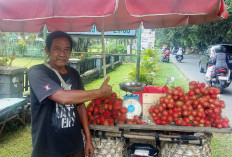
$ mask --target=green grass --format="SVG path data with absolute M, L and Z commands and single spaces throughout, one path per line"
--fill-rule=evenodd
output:
M 213 139 L 212 137 L 211 145 L 213 157 L 231 157 L 232 155 L 232 134 L 215 134 L 217 133 L 213 134 Z
M 5 133 L 3 135 L 0 142 L 0 157 L 29 157 L 32 149 L 31 138 L 31 133 L 30 131 L 31 127 L 29 124 L 25 127 L 19 127 L 18 129 L 11 132 Z M 175 76 L 175 82 L 168 85 L 169 87 L 174 85 L 175 86 L 180 86 L 187 91 L 188 86 L 188 82 L 186 78 L 182 74 L 173 64 L 169 63 L 158 63 L 158 67 L 160 70 L 156 72 L 155 78 L 153 82 L 156 86 L 163 86 L 165 83 L 168 77 Z M 232 153 L 232 142 L 231 144 L 232 138 L 232 134 L 212 134 L 214 135 L 212 139 L 211 144 L 213 155 L 213 157 L 230 157 Z M 114 71 L 106 75 L 111 77 L 109 84 L 113 86 L 113 91 L 117 93 L 118 96 L 122 98 L 125 92 L 121 91 L 118 84 L 122 82 L 132 81 L 128 77 L 128 72 L 130 72 L 135 64 L 130 63 L 126 63 L 119 67 Z M 23 66 L 27 65 L 27 67 L 36 64 L 42 63 L 44 59 L 36 59 L 32 60 L 28 58 L 19 58 L 13 62 L 14 67 L 15 66 L 19 65 Z M 99 88 L 103 81 L 103 77 L 89 84 L 85 85 L 85 89 L 88 90 Z M 156 60 L 158 61 L 162 55 L 160 53 Z
M 175 81 L 174 82 L 167 85 L 169 88 L 173 86 L 175 87 L 179 86 L 183 88 L 185 91 L 186 93 L 188 90 L 188 81 L 180 71 L 171 63 L 162 62 L 160 63 L 159 61 L 162 55 L 163 54 L 158 53 L 157 58 L 157 62 L 159 62 L 157 66 L 158 66 L 158 71 L 157 71 L 153 81 L 153 84 L 157 86 L 164 86 L 167 80 L 167 78 L 174 77 L 175 79 Z
M 33 58 L 27 57 L 29 58 L 17 58 L 12 62 L 12 66 L 25 67 L 29 68 L 28 69 L 32 66 L 34 65 L 43 63 L 43 59 L 39 58 Z
M 128 74 L 132 69 L 135 64 L 129 63 L 124 63 L 123 66 L 121 66 L 117 68 L 112 72 L 111 72 L 106 76 L 110 76 L 110 80 L 108 84 L 112 86 L 112 90 L 117 93 L 118 97 L 123 98 L 123 96 L 127 93 L 121 90 L 120 91 L 119 83 L 125 82 L 129 82 L 131 81 L 129 77 L 127 76 L 130 74 Z M 99 79 L 94 81 L 84 86 L 86 90 L 98 89 L 100 87 L 104 80 L 105 79 L 101 78 Z
M 31 127 L 32 126 L 28 125 L 25 127 L 21 127 L 17 129 L 17 131 L 6 133 L 8 134 L 4 134 L 3 138 L 1 138 L 0 145 L 0 157 L 29 157 L 31 153 L 32 148 L 31 135 Z

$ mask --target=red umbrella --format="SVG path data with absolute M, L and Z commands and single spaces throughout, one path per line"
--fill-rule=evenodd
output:
M 144 28 L 174 27 L 189 24 L 197 24 L 215 21 L 219 20 L 228 16 L 227 10 L 223 0 L 146 0 L 64 0 L 19 0 L 0 0 L 0 31 L 5 32 L 40 32 L 46 23 L 48 31 L 61 30 L 67 32 L 74 32 L 87 31 L 91 30 L 93 25 L 95 24 L 98 30 L 102 31 L 102 18 L 104 22 L 104 31 L 121 30 L 130 30 L 139 28 L 142 21 Z
M 219 20 L 228 16 L 225 5 L 223 0 L 0 0 L 0 31 L 5 32 L 39 32 L 43 29 L 45 24 L 50 32 L 57 30 L 68 32 L 78 32 L 91 30 L 94 24 L 95 24 L 98 31 L 127 30 L 131 30 L 138 29 L 141 23 L 143 23 L 144 28 L 174 27 L 189 24 L 197 24 L 215 21 Z M 104 47 L 104 42 L 102 42 L 103 50 L 103 58 L 105 58 Z M 103 59 L 103 68 L 105 65 L 105 59 Z M 104 76 L 106 75 L 106 69 L 104 67 Z M 102 32 L 102 39 L 104 37 Z

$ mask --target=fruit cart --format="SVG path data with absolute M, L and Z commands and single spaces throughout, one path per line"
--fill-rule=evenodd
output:
M 97 122 L 98 117 L 89 122 L 95 145 L 97 140 L 99 145 L 101 146 L 96 146 L 95 152 L 96 156 L 131 156 L 135 155 L 135 148 L 138 148 L 137 156 L 158 156 L 158 151 L 160 156 L 164 157 L 171 156 L 197 156 L 208 157 L 212 156 L 210 143 L 213 133 L 231 134 L 232 130 L 228 125 L 228 119 L 221 115 L 221 111 L 226 105 L 216 96 L 218 92 L 216 89 L 204 86 L 204 84 L 190 82 L 189 86 L 191 90 L 187 93 L 183 93 L 180 87 L 170 89 L 166 89 L 164 93 L 145 93 L 141 92 L 143 97 L 142 110 L 141 116 L 135 115 L 132 117 L 131 113 L 139 113 L 132 107 L 128 103 L 124 104 L 125 101 L 117 97 L 115 92 L 111 98 L 104 98 L 92 101 L 90 104 L 102 104 L 102 106 L 110 102 L 114 104 L 112 108 L 112 115 L 110 115 L 116 119 L 113 120 L 106 120 L 99 115 L 99 122 Z M 164 105 L 171 94 L 173 96 L 178 95 L 175 100 L 175 105 Z M 193 112 L 193 120 L 188 112 L 183 112 L 188 109 L 192 111 L 196 110 L 198 113 Z M 175 111 L 176 105 L 182 106 L 182 111 L 180 112 Z M 201 102 L 202 97 L 205 101 L 207 97 L 210 103 Z M 140 147 L 137 145 L 135 147 L 131 148 L 134 144 L 145 144 Z M 134 95 L 125 99 L 137 99 Z M 190 99 L 192 104 L 186 108 L 183 106 L 188 105 Z M 104 139 L 106 144 L 99 143 L 98 142 Z M 94 115 L 94 105 L 93 110 L 93 115 L 95 118 L 98 114 Z M 177 118 L 175 118 L 175 114 L 173 111 L 177 112 Z M 151 150 L 149 146 L 153 146 L 153 153 Z M 127 112 L 124 111 L 125 106 L 127 106 Z M 116 147 L 121 147 L 116 152 Z M 103 111 L 108 111 L 105 107 Z M 180 99 L 184 104 L 180 103 Z M 204 108 L 204 112 L 202 111 L 202 107 Z M 173 118 L 169 118 L 171 114 Z M 197 117 L 201 117 L 198 121 Z M 89 108 L 86 109 L 89 113 Z M 162 115 L 158 114 L 162 112 Z M 184 117 L 190 117 L 188 119 Z M 179 90 L 177 95 L 177 90 Z

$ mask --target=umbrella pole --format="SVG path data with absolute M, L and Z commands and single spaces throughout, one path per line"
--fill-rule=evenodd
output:
M 139 82 L 140 68 L 140 60 L 141 46 L 141 24 L 137 32 L 137 57 L 136 72 L 136 82 Z
M 102 18 L 101 20 L 102 24 L 101 33 L 102 47 L 102 52 L 103 66 L 103 74 L 105 80 L 106 78 L 106 62 L 105 53 L 105 49 L 104 34 L 104 19 Z

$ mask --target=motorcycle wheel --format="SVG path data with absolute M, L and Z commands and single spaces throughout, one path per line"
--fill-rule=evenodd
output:
M 223 94 L 224 90 L 225 81 L 219 80 L 219 84 L 220 94 Z
M 204 70 L 201 64 L 201 62 L 199 65 L 200 69 L 200 73 L 204 73 Z
M 177 59 L 178 62 L 181 62 L 181 56 L 178 56 Z

